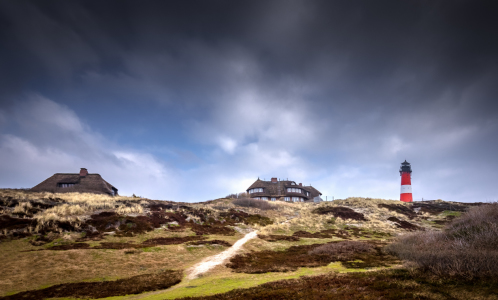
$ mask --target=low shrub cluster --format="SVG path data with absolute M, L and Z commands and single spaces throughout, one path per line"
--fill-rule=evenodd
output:
M 241 199 L 237 199 L 232 202 L 235 205 L 245 207 L 250 207 L 257 208 L 263 210 L 275 210 L 279 208 L 275 205 L 271 204 L 268 201 L 249 198 L 239 198 Z
M 232 244 L 226 241 L 220 240 L 212 240 L 208 241 L 203 240 L 199 241 L 189 242 L 188 245 L 221 245 L 227 247 L 231 247 L 232 245 Z
M 325 244 L 315 248 L 307 253 L 313 255 L 320 255 L 322 254 L 327 255 L 331 254 L 336 255 L 344 255 L 347 257 L 351 257 L 352 254 L 357 253 L 369 252 L 373 250 L 374 246 L 370 244 L 364 242 L 352 241 L 344 241 L 342 242 Z
M 179 283 L 182 278 L 182 271 L 167 270 L 160 273 L 140 275 L 114 281 L 90 282 L 81 282 L 55 285 L 44 289 L 21 292 L 10 296 L 0 297 L 0 299 L 5 300 L 23 299 L 28 300 L 36 300 L 50 298 L 60 298 L 64 297 L 79 298 L 100 298 L 142 293 L 148 291 L 154 291 L 168 288 Z
M 442 232 L 425 232 L 407 235 L 398 238 L 396 242 L 389 246 L 389 251 L 397 255 L 411 265 L 422 270 L 431 272 L 439 276 L 453 276 L 469 278 L 490 277 L 498 277 L 498 203 L 472 207 L 459 218 L 446 226 Z
M 257 274 L 258 273 L 295 271 L 300 267 L 316 267 L 325 266 L 332 262 L 339 261 L 349 268 L 366 268 L 373 267 L 388 266 L 398 262 L 396 258 L 382 251 L 383 244 L 372 244 L 365 242 L 347 242 L 334 242 L 326 244 L 320 244 L 292 246 L 283 251 L 276 251 L 266 250 L 258 252 L 254 252 L 238 255 L 232 258 L 227 266 L 237 272 Z
M 406 216 L 410 219 L 414 219 L 417 215 L 413 208 L 402 204 L 393 204 L 379 203 L 378 206 L 380 208 L 385 208 L 387 209 Z
M 323 214 L 333 214 L 335 218 L 340 218 L 344 220 L 349 219 L 361 221 L 367 221 L 367 220 L 362 213 L 358 213 L 356 212 L 352 209 L 347 207 L 337 206 L 321 206 L 312 211 L 314 212 L 313 213 L 325 215 Z
M 460 300 L 479 299 L 495 299 L 498 292 L 498 287 L 495 282 L 485 281 L 480 281 L 472 283 L 440 280 L 433 280 L 429 278 L 415 276 L 406 270 L 400 269 L 371 272 L 367 272 L 343 274 L 331 274 L 316 276 L 304 276 L 297 279 L 283 280 L 266 283 L 255 287 L 244 289 L 237 289 L 221 294 L 206 296 L 181 298 L 185 300 L 236 300 L 240 299 L 249 300 L 275 300 L 328 299 L 344 299 L 348 300 L 363 299 L 388 299 L 392 300 L 407 299 L 456 299 Z
M 389 217 L 387 220 L 395 223 L 398 228 L 401 228 L 412 231 L 419 230 L 424 230 L 424 229 L 416 225 L 406 221 L 398 219 L 399 218 L 393 217 Z
M 96 246 L 92 247 L 86 243 L 72 243 L 57 245 L 47 248 L 45 250 L 65 250 L 84 249 L 136 249 L 152 247 L 160 246 L 165 245 L 174 245 L 181 244 L 189 242 L 201 241 L 206 239 L 206 237 L 200 236 L 187 236 L 185 237 L 168 237 L 148 239 L 142 243 L 138 244 L 125 242 L 126 243 L 112 242 L 103 242 Z M 217 240 L 212 243 L 220 243 L 226 245 L 227 242 Z M 211 240 L 200 244 L 210 244 Z M 37 250 L 29 250 L 32 251 L 40 251 L 44 250 L 44 249 Z
M 286 241 L 298 241 L 300 240 L 299 237 L 295 236 L 279 235 L 259 235 L 258 233 L 258 238 L 269 242 Z

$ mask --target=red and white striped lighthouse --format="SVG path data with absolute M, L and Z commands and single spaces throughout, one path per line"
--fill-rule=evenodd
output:
M 407 202 L 413 202 L 412 192 L 411 181 L 411 174 L 412 172 L 410 163 L 409 163 L 405 160 L 401 165 L 399 172 L 400 172 L 401 178 L 401 184 L 400 201 Z

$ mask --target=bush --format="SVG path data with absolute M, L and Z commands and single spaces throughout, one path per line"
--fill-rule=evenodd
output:
M 263 210 L 276 210 L 278 206 L 270 204 L 268 201 L 255 199 L 249 198 L 240 198 L 242 199 L 237 199 L 232 202 L 235 205 L 245 207 L 250 207 L 257 208 Z
M 445 227 L 442 232 L 426 232 L 407 235 L 401 237 L 394 243 L 389 246 L 388 250 L 416 267 L 425 271 L 429 271 L 439 276 L 455 276 L 471 278 L 498 276 L 498 203 L 473 207 L 466 213 Z
M 323 215 L 332 214 L 336 218 L 340 218 L 344 220 L 350 219 L 354 220 L 363 221 L 367 221 L 367 220 L 362 213 L 358 213 L 356 212 L 352 209 L 347 207 L 335 206 L 323 206 L 317 208 L 312 211 L 313 213 Z
M 352 241 L 344 241 L 342 242 L 326 244 L 320 246 L 308 252 L 308 254 L 315 255 L 332 255 L 351 256 L 355 253 L 359 253 L 372 251 L 374 249 L 373 245 L 364 242 Z

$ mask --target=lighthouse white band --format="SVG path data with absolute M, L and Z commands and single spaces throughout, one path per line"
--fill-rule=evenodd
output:
M 400 192 L 401 194 L 406 193 L 412 193 L 412 189 L 411 185 L 401 185 L 401 192 Z

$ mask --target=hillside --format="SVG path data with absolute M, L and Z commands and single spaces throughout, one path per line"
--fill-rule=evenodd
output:
M 215 294 L 228 293 L 214 297 L 228 299 L 286 299 L 311 297 L 315 288 L 327 286 L 328 292 L 347 299 L 362 299 L 361 285 L 374 298 L 407 298 L 423 296 L 427 299 L 445 299 L 440 295 L 450 295 L 456 299 L 491 298 L 498 292 L 481 279 L 479 284 L 462 284 L 458 287 L 418 275 L 402 266 L 402 262 L 386 247 L 399 237 L 419 232 L 439 232 L 471 208 L 483 204 L 434 201 L 407 203 L 383 199 L 354 198 L 314 204 L 255 201 L 248 199 L 220 199 L 198 203 L 181 203 L 120 196 L 116 197 L 88 194 L 60 194 L 38 193 L 16 190 L 0 190 L 0 252 L 3 258 L 0 279 L 0 299 L 39 299 L 44 297 L 95 298 L 122 296 L 126 299 L 171 299 L 192 296 L 208 297 Z M 202 268 L 202 272 L 194 272 L 199 265 L 204 264 L 217 257 L 227 258 L 209 268 Z M 358 283 L 349 289 L 344 286 L 345 281 Z M 475 296 L 461 298 L 469 293 Z M 428 291 L 424 284 L 432 286 Z

